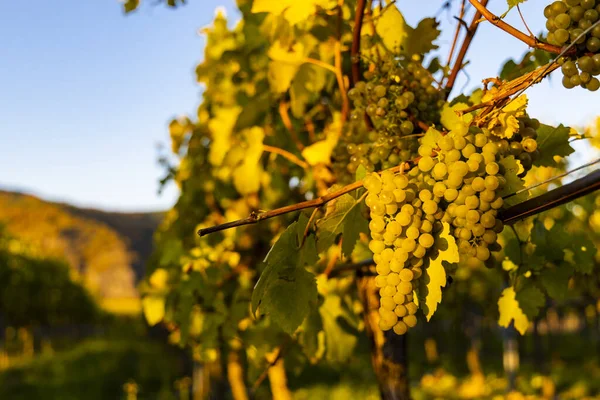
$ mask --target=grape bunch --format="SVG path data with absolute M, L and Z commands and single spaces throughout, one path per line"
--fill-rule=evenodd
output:
M 500 251 L 497 236 L 504 228 L 497 216 L 504 203 L 499 193 L 507 183 L 505 168 L 502 163 L 503 158 L 513 156 L 520 161 L 527 172 L 536 156 L 538 121 L 525 116 L 519 119 L 520 130 L 509 139 L 501 139 L 488 130 L 473 127 L 464 132 L 458 130 L 421 144 L 418 149 L 418 163 L 405 174 L 395 175 L 389 171 L 384 171 L 379 175 L 374 173 L 367 176 L 363 184 L 368 192 L 366 203 L 370 210 L 371 220 L 369 224 L 372 239 L 368 246 L 374 255 L 377 273 L 376 284 L 380 289 L 380 326 L 382 330 L 392 329 L 398 334 L 403 334 L 417 323 L 415 315 L 418 308 L 413 299 L 413 290 L 435 251 L 435 235 L 447 223 L 462 255 L 485 262 L 490 259 L 491 251 Z
M 438 205 L 431 199 L 421 200 L 419 188 L 406 174 L 395 175 L 389 171 L 384 171 L 381 175 L 371 174 L 365 180 L 365 188 L 369 191 L 365 201 L 370 208 L 371 220 L 369 224 L 372 240 L 368 246 L 373 251 L 377 274 L 375 282 L 380 289 L 380 329 L 385 330 L 393 329 L 395 333 L 402 335 L 417 324 L 416 313 L 418 308 L 413 298 L 414 281 L 421 276 L 425 253 L 434 245 L 433 232 L 440 227 L 433 224 L 436 220 L 434 214 L 438 212 Z
M 531 168 L 536 159 L 539 157 L 539 153 L 537 139 L 537 130 L 541 126 L 538 120 L 525 115 L 524 117 L 518 118 L 519 126 L 518 132 L 510 138 L 500 138 L 495 136 L 491 131 L 492 135 L 488 135 L 490 141 L 496 144 L 498 148 L 498 157 L 503 158 L 513 155 L 520 162 L 524 170 L 520 175 L 524 176 Z M 484 128 L 483 132 L 488 133 Z
M 577 56 L 571 57 L 562 57 L 558 60 L 563 74 L 563 86 L 569 89 L 579 86 L 586 88 L 591 91 L 597 91 L 600 87 L 600 81 L 596 76 L 600 74 L 600 24 L 592 26 L 600 19 L 600 1 L 594 0 L 564 0 L 553 2 L 544 9 L 544 15 L 547 19 L 546 24 L 548 31 L 547 41 L 551 44 L 559 46 L 574 44 Z M 583 35 L 584 31 L 594 26 L 591 30 Z
M 432 85 L 433 79 L 429 71 L 422 66 L 420 56 L 415 54 L 411 57 L 387 55 L 376 62 L 371 63 L 371 69 L 364 73 L 364 81 L 357 82 L 354 88 L 349 90 L 348 95 L 354 106 L 334 158 L 339 166 L 346 169 L 350 174 L 354 174 L 359 165 L 363 165 L 367 171 L 371 172 L 380 169 L 387 169 L 412 158 L 418 147 L 418 141 L 413 135 L 417 129 L 414 121 L 419 120 L 429 125 L 439 122 L 439 111 L 444 102 L 441 92 Z M 369 130 L 365 121 L 367 116 L 374 127 Z

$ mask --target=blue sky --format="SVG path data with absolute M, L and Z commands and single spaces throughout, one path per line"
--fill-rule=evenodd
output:
M 0 3 L 0 37 L 4 38 L 0 47 L 0 187 L 18 189 L 52 200 L 66 201 L 76 205 L 123 211 L 164 209 L 172 205 L 178 194 L 172 185 L 159 197 L 157 193 L 158 181 L 164 171 L 157 165 L 157 143 L 168 144 L 167 124 L 172 117 L 183 114 L 193 114 L 200 101 L 201 88 L 195 83 L 193 70 L 202 57 L 204 39 L 197 30 L 211 22 L 216 6 L 223 6 L 232 18 L 236 16 L 233 0 L 189 0 L 187 5 L 176 10 L 151 5 L 148 0 L 136 14 L 124 16 L 118 1 L 32 0 L 25 4 L 13 1 Z M 530 90 L 530 114 L 548 123 L 586 124 L 599 114 L 600 93 L 562 89 L 558 73 L 552 81 L 538 85 Z M 462 74 L 455 88 L 475 88 L 483 78 L 496 75 L 502 62 L 510 56 L 519 57 L 526 49 L 525 45 L 484 22 L 466 57 L 472 61 L 467 68 L 470 81 Z M 410 24 L 436 12 L 443 2 L 435 0 L 401 0 L 397 2 Z M 547 1 L 530 0 L 522 8 L 529 25 L 535 33 L 541 32 L 544 22 L 542 10 Z M 442 58 L 446 58 L 454 23 L 445 11 L 439 14 L 444 32 L 439 41 Z M 498 13 L 505 11 L 505 1 L 493 1 L 491 9 Z M 507 20 L 522 28 L 516 9 Z

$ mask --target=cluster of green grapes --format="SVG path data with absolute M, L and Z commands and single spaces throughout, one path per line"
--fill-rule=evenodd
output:
M 418 149 L 419 161 L 408 173 L 396 175 L 386 170 L 380 175 L 371 173 L 365 180 L 364 185 L 368 192 L 366 203 L 370 209 L 371 219 L 369 227 L 372 239 L 369 246 L 373 253 L 377 271 L 376 284 L 380 289 L 380 326 L 382 330 L 392 329 L 398 334 L 403 334 L 416 324 L 415 313 L 417 309 L 412 292 L 423 271 L 428 265 L 427 257 L 434 249 L 434 236 L 446 222 L 451 228 L 451 233 L 457 242 L 459 253 L 486 262 L 490 257 L 490 252 L 500 250 L 496 235 L 503 230 L 503 223 L 496 218 L 503 205 L 503 199 L 499 194 L 506 183 L 505 169 L 501 161 L 506 157 L 514 156 L 528 165 L 523 168 L 529 170 L 537 148 L 536 136 L 539 124 L 537 120 L 525 117 L 520 119 L 520 131 L 509 140 L 501 139 L 489 132 L 474 127 L 463 134 L 458 131 L 440 137 L 434 145 L 421 144 Z
M 596 25 L 588 33 L 582 34 L 600 19 L 600 2 L 595 0 L 565 0 L 553 2 L 544 9 L 544 14 L 547 19 L 546 26 L 549 32 L 547 39 L 549 43 L 560 46 L 574 44 L 578 56 L 570 58 L 561 57 L 558 61 L 564 76 L 562 82 L 564 87 L 569 89 L 579 86 L 586 88 L 591 91 L 597 91 L 600 87 L 600 80 L 594 76 L 600 75 L 600 24 Z
M 380 329 L 385 330 L 393 329 L 395 333 L 402 335 L 410 328 L 418 323 L 415 315 L 418 308 L 413 299 L 414 281 L 421 276 L 425 253 L 434 245 L 433 231 L 440 228 L 433 225 L 436 220 L 434 216 L 438 211 L 438 204 L 430 199 L 420 200 L 419 189 L 406 174 L 395 175 L 389 171 L 384 171 L 381 175 L 371 174 L 365 180 L 365 188 L 369 191 L 365 201 L 370 208 L 371 218 L 369 225 L 372 239 L 368 246 L 374 254 L 377 272 L 375 283 L 380 289 Z
M 500 139 L 496 138 L 492 135 L 488 135 L 498 148 L 498 157 L 503 158 L 513 155 L 520 162 L 524 169 L 521 175 L 524 176 L 531 168 L 535 160 L 539 157 L 539 153 L 537 139 L 537 130 L 540 126 L 539 120 L 525 116 L 518 119 L 519 123 L 519 131 L 509 139 Z
M 418 120 L 428 124 L 436 124 L 439 120 L 439 111 L 444 102 L 441 92 L 432 85 L 433 79 L 429 71 L 422 66 L 420 55 L 409 57 L 388 55 L 370 66 L 376 67 L 364 73 L 364 81 L 359 81 L 348 93 L 348 97 L 353 103 L 353 110 L 350 115 L 350 121 L 345 128 L 340 145 L 334 156 L 338 164 L 353 175 L 360 164 L 369 172 L 389 168 L 413 157 L 418 147 L 418 140 L 412 135 L 417 129 L 414 121 Z M 368 130 L 365 120 L 367 116 L 374 127 Z

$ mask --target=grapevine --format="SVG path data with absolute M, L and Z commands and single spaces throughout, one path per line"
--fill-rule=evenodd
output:
M 345 167 L 350 174 L 354 174 L 360 164 L 369 172 L 390 168 L 413 158 L 418 146 L 415 133 L 418 129 L 414 121 L 418 119 L 427 125 L 439 123 L 439 111 L 444 102 L 439 90 L 433 86 L 434 79 L 429 71 L 422 66 L 420 55 L 414 54 L 410 57 L 388 54 L 369 63 L 370 69 L 364 73 L 364 81 L 360 81 L 347 93 L 354 107 L 350 115 L 350 123 L 346 126 L 336 153 L 337 163 L 341 170 Z M 369 129 L 366 118 L 373 124 L 373 128 Z
M 544 15 L 547 19 L 546 26 L 549 32 L 547 38 L 549 43 L 560 46 L 567 45 L 573 45 L 577 50 L 576 56 L 562 57 L 558 59 L 563 75 L 562 83 L 565 88 L 570 89 L 579 86 L 594 92 L 600 88 L 600 81 L 596 76 L 600 74 L 600 24 L 598 24 L 600 9 L 600 4 L 593 0 L 566 0 L 553 2 L 544 9 Z

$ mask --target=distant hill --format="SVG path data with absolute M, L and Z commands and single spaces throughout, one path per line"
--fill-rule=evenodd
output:
M 103 299 L 137 297 L 136 284 L 144 275 L 145 264 L 152 250 L 152 242 L 153 234 L 159 224 L 163 214 L 159 212 L 153 213 L 117 213 L 91 209 L 78 208 L 71 205 L 46 201 L 31 195 L 0 190 L 0 222 L 9 233 L 37 247 L 42 253 L 55 257 L 65 259 L 83 279 L 87 287 L 97 296 Z

